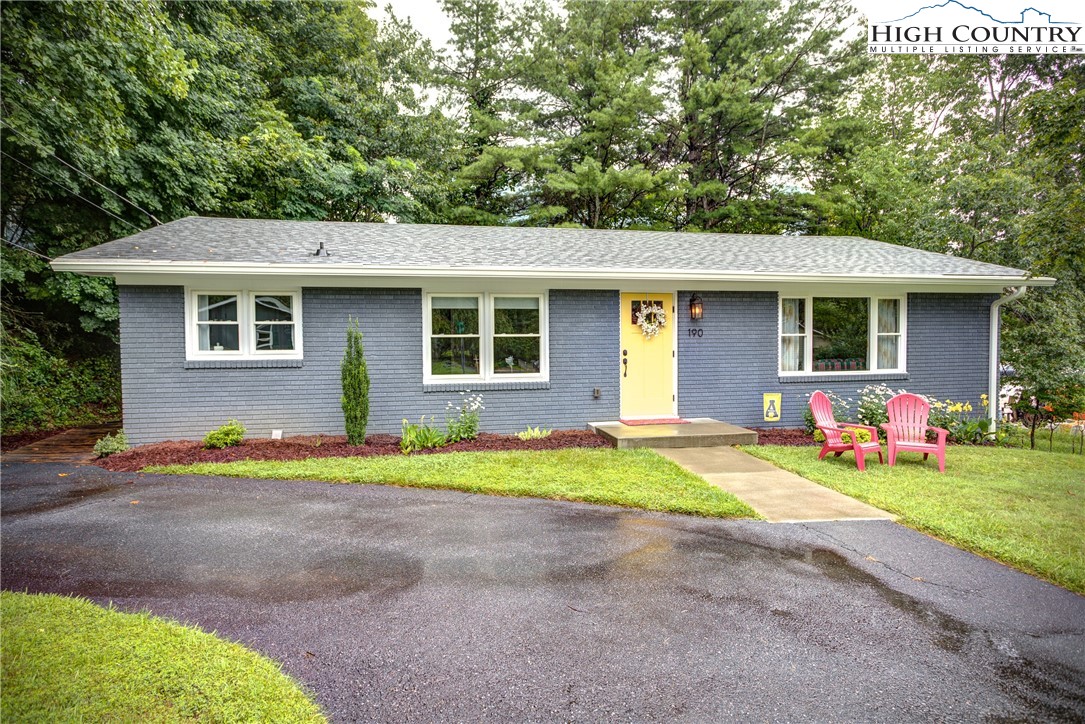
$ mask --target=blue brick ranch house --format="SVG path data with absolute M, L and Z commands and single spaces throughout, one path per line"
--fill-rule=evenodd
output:
M 483 430 L 508 433 L 530 425 L 582 429 L 588 422 L 636 418 L 709 417 L 745 426 L 800 426 L 808 394 L 819 387 L 849 394 L 872 382 L 977 403 L 981 393 L 996 391 L 999 304 L 1030 286 L 1053 283 L 1014 269 L 857 238 L 253 220 L 189 217 L 54 260 L 55 270 L 113 277 L 119 288 L 124 427 L 133 443 L 198 437 L 232 417 L 243 421 L 252 435 L 342 433 L 340 369 L 349 317 L 360 321 L 371 379 L 370 432 L 398 432 L 402 419 L 443 414 L 447 402 L 467 390 L 484 394 Z M 779 418 L 765 423 L 764 394 L 780 394 Z

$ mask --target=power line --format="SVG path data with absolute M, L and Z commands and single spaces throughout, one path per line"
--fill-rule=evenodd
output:
M 37 256 L 47 261 L 52 262 L 52 258 L 47 256 L 27 247 L 22 246 L 7 239 L 3 239 L 3 242 L 13 247 Z
M 138 232 L 142 230 L 123 218 L 82 196 L 54 179 L 50 178 L 42 173 L 4 151 L 0 150 L 0 154 L 6 157 L 36 174 L 60 187 L 106 214 L 123 223 Z
M 87 173 L 61 158 L 54 153 L 46 151 L 52 157 L 74 171 L 85 177 L 104 190 L 112 194 L 141 212 L 147 216 L 157 225 L 163 224 L 152 214 L 122 195 L 114 191 L 98 181 Z M 11 125 L 7 121 L 3 121 L 3 127 L 15 132 L 23 138 L 34 143 L 34 139 L 31 138 Z M 35 142 L 35 146 L 39 151 L 43 150 Z

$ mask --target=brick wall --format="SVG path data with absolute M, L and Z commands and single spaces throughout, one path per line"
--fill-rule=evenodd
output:
M 688 301 L 692 292 L 679 292 L 679 414 L 685 417 L 712 417 L 745 426 L 773 426 L 763 421 L 762 393 L 782 393 L 782 420 L 775 426 L 800 427 L 809 394 L 818 389 L 834 391 L 855 399 L 857 389 L 881 381 L 890 387 L 957 400 L 971 400 L 978 409 L 979 395 L 987 391 L 989 310 L 994 294 L 908 294 L 907 374 L 870 373 L 844 379 L 814 374 L 798 378 L 781 378 L 778 374 L 778 296 L 776 292 L 699 292 L 704 302 L 704 319 L 698 323 L 689 322 Z M 690 337 L 687 330 L 692 326 L 703 329 L 703 337 Z
M 311 288 L 303 289 L 303 361 L 185 363 L 183 287 L 121 286 L 120 290 L 122 363 L 125 431 L 134 445 L 163 439 L 195 439 L 233 417 L 241 420 L 255 437 L 268 437 L 272 428 L 282 428 L 286 434 L 343 434 L 340 371 L 348 315 L 360 319 L 371 382 L 369 432 L 399 432 L 403 417 L 416 422 L 421 415 L 435 415 L 441 423 L 448 400 L 459 400 L 458 390 L 469 388 L 484 394 L 483 430 L 512 433 L 529 425 L 559 428 L 582 428 L 588 420 L 616 419 L 618 412 L 618 380 L 615 363 L 619 350 L 617 325 L 619 299 L 617 291 L 553 291 L 549 292 L 550 384 L 510 383 L 432 386 L 428 392 L 422 386 L 422 297 L 419 289 L 333 289 Z M 593 388 L 601 388 L 601 398 L 593 399 Z
M 343 434 L 339 374 L 348 315 L 360 319 L 371 380 L 370 432 L 399 432 L 402 419 L 433 415 L 442 423 L 446 401 L 459 399 L 458 390 L 469 388 L 484 394 L 483 430 L 509 433 L 531 425 L 558 428 L 582 428 L 587 421 L 616 419 L 619 414 L 619 292 L 556 290 L 549 291 L 550 384 L 512 383 L 422 386 L 422 294 L 418 289 L 303 289 L 304 361 L 185 363 L 183 287 L 121 286 L 120 290 L 124 425 L 133 444 L 166 439 L 195 439 L 232 417 L 244 421 L 252 436 L 265 437 L 276 427 L 288 434 Z M 884 381 L 892 387 L 974 402 L 986 390 L 988 316 L 992 295 L 950 294 L 910 294 L 908 304 L 908 372 L 904 375 L 871 374 L 845 380 L 820 375 L 782 381 L 777 372 L 777 294 L 773 292 L 700 292 L 704 302 L 703 337 L 689 337 L 688 292 L 678 293 L 679 414 L 686 417 L 711 417 L 746 426 L 762 426 L 762 392 L 781 392 L 783 397 L 781 426 L 799 426 L 809 392 L 827 388 L 851 397 L 868 382 Z M 601 398 L 593 399 L 592 388 L 601 388 Z

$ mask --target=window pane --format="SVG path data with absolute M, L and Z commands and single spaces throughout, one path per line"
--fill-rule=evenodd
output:
M 494 322 L 496 334 L 536 334 L 540 333 L 539 324 L 539 298 L 495 297 L 494 302 Z
M 782 309 L 782 332 L 785 334 L 796 334 L 805 332 L 805 299 L 784 299 Z
M 899 360 L 899 335 L 886 335 L 878 337 L 878 369 L 897 369 L 900 367 Z
M 838 370 L 868 370 L 867 357 L 869 346 L 869 300 L 865 298 L 815 298 L 813 302 L 812 339 L 814 366 L 815 370 L 825 369 Z
M 255 326 L 256 344 L 256 350 L 294 350 L 294 326 L 290 324 L 260 324 Z
M 494 339 L 494 373 L 501 374 L 531 374 L 540 372 L 540 339 L 536 337 L 499 337 Z
M 431 299 L 432 309 L 432 334 L 460 334 L 477 335 L 479 331 L 478 299 L 474 297 L 435 297 Z
M 475 375 L 480 373 L 479 337 L 460 337 L 458 338 L 431 338 L 431 374 L 436 375 L 457 375 L 466 374 Z
M 805 338 L 800 336 L 790 336 L 781 338 L 781 371 L 802 371 L 803 367 L 805 348 Z
M 893 299 L 880 299 L 878 302 L 878 333 L 896 333 L 900 332 L 899 323 L 899 300 Z
M 198 295 L 198 321 L 234 321 L 238 320 L 236 295 Z
M 262 295 L 255 298 L 255 320 L 259 322 L 266 321 L 292 321 L 292 297 L 288 295 L 280 296 L 272 296 Z
M 233 324 L 198 324 L 199 338 L 199 350 L 204 351 L 239 351 L 239 325 Z

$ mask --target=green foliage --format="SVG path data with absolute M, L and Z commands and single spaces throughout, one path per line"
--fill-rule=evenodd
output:
M 426 221 L 443 201 L 455 129 L 448 117 L 424 105 L 423 70 L 435 64 L 432 51 L 408 28 L 393 22 L 380 32 L 363 3 L 169 3 L 158 0 L 5 3 L 0 6 L 0 32 L 5 46 L 0 77 L 3 164 L 0 188 L 2 235 L 6 245 L 2 275 L 4 308 L 18 311 L 51 353 L 115 351 L 117 330 L 117 296 L 113 280 L 54 273 L 45 259 L 125 236 L 157 223 L 135 205 L 164 222 L 194 214 L 270 218 Z M 86 172 L 109 191 L 66 164 Z
M 1085 593 L 1085 558 L 1081 554 L 1081 502 L 1085 494 L 1085 456 L 1062 453 L 1037 452 L 1011 448 L 954 446 L 947 455 L 947 472 L 943 474 L 917 454 L 901 454 L 895 466 L 869 465 L 861 474 L 848 459 L 818 460 L 808 447 L 750 446 L 745 451 L 818 483 L 900 516 L 899 522 L 986 557 L 992 558 L 1080 593 Z
M 239 445 L 243 440 L 246 429 L 240 421 L 231 418 L 227 423 L 220 427 L 207 433 L 204 438 L 203 443 L 204 447 L 208 449 L 221 449 L 226 447 Z
M 114 435 L 107 435 L 97 441 L 94 446 L 93 450 L 99 458 L 107 457 L 112 454 L 125 451 L 129 448 L 127 438 L 122 428 Z
M 369 413 L 369 398 L 370 380 L 364 355 L 363 336 L 358 327 L 357 320 L 350 319 L 348 323 L 346 351 L 341 366 L 341 382 L 342 388 L 341 405 L 343 410 L 348 443 L 352 445 L 364 445 Z
M 32 430 L 84 425 L 115 419 L 120 416 L 120 393 L 119 362 L 113 354 L 82 359 L 70 359 L 44 349 L 36 335 L 30 331 L 17 329 L 8 322 L 0 333 L 0 385 L 3 402 L 3 434 L 11 434 Z
M 865 429 L 853 428 L 857 434 L 858 440 L 862 443 L 870 442 L 872 438 L 870 431 Z M 826 439 L 825 433 L 816 428 L 813 433 L 813 438 L 815 442 L 824 443 Z M 841 440 L 843 444 L 851 444 L 851 432 L 845 432 L 841 434 Z
M 478 437 L 480 421 L 480 411 L 484 409 L 482 395 L 480 394 L 464 397 L 465 392 L 461 392 L 461 401 L 459 406 L 454 406 L 452 402 L 448 402 L 446 408 L 446 418 L 448 433 L 447 437 L 449 444 L 463 440 L 472 440 Z
M 425 415 L 416 426 L 405 419 L 402 422 L 402 428 L 400 444 L 401 451 L 405 454 L 421 450 L 438 448 L 448 444 L 449 440 L 445 433 L 434 425 L 425 423 Z M 431 422 L 435 419 L 431 417 Z
M 5 722 L 30 721 L 260 721 L 325 722 L 319 708 L 294 681 L 281 672 L 281 665 L 250 650 L 197 629 L 141 613 L 131 614 L 101 607 L 85 599 L 3 591 L 0 596 L 3 621 L 2 652 L 3 663 L 0 714 Z
M 481 494 L 563 500 L 711 517 L 758 517 L 756 513 L 737 498 L 646 448 L 630 450 L 600 449 L 566 449 L 542 451 L 446 453 L 407 457 L 317 458 L 291 462 L 246 462 L 148 468 L 148 472 L 219 475 L 289 480 L 306 479 L 335 483 L 382 484 L 460 491 Z
M 516 434 L 519 439 L 524 440 L 542 439 L 550 436 L 553 430 L 549 428 L 543 429 L 541 426 L 535 427 L 528 426 L 524 431 L 517 432 Z

